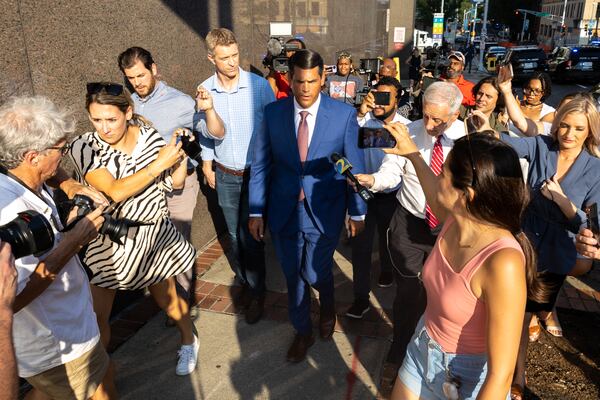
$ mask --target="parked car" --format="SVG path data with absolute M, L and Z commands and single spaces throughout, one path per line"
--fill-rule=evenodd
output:
M 496 56 L 497 60 L 497 61 L 501 61 L 505 56 L 507 52 L 506 48 L 502 46 L 492 46 L 487 49 L 487 50 L 484 56 L 484 59 L 486 59 L 490 56 Z
M 504 59 L 504 63 L 511 63 L 513 68 L 514 76 L 515 81 L 523 80 L 534 72 L 548 72 L 548 67 L 546 54 L 541 48 L 533 46 L 522 46 L 517 47 L 513 47 L 508 50 Z
M 552 79 L 558 82 L 570 81 L 583 82 L 594 84 L 600 81 L 600 47 L 590 46 L 583 46 L 579 47 L 562 47 L 556 50 L 553 57 L 549 62 L 549 72 Z

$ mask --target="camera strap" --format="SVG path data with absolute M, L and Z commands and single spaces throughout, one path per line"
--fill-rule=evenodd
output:
M 0 166 L 0 173 L 1 173 L 12 179 L 37 197 L 52 210 L 54 209 L 51 204 L 49 204 L 47 200 L 39 193 L 35 191 L 19 178 L 6 169 L 4 166 Z M 50 215 L 51 221 L 54 226 L 56 230 L 60 231 L 61 224 L 57 222 L 57 221 L 53 213 L 51 211 Z M 46 186 L 44 183 L 41 190 L 45 190 Z M 46 188 L 46 193 L 51 197 L 53 196 L 49 193 Z

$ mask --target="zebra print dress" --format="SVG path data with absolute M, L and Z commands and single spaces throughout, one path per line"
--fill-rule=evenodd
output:
M 113 242 L 108 236 L 101 234 L 88 244 L 83 260 L 93 275 L 89 281 L 94 285 L 106 288 L 132 290 L 147 287 L 188 270 L 194 265 L 196 252 L 192 245 L 179 233 L 169 218 L 166 197 L 166 192 L 172 191 L 172 180 L 169 171 L 165 171 L 141 192 L 121 202 L 110 215 L 116 218 L 125 218 L 149 224 L 143 226 L 129 228 L 123 245 Z M 102 140 L 96 132 L 88 132 L 76 138 L 71 145 L 70 154 L 76 170 L 78 180 L 83 184 L 87 184 L 84 177 L 87 173 L 104 167 L 117 179 L 124 178 L 140 171 L 157 158 L 159 150 L 166 143 L 154 128 L 142 125 L 136 146 L 131 156 L 114 149 Z

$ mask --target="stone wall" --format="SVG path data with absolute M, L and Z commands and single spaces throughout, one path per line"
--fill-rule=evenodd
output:
M 320 52 L 327 63 L 334 63 L 336 50 L 346 49 L 352 52 L 356 65 L 359 58 L 383 55 L 388 47 L 385 21 L 389 0 L 318 0 L 314 1 L 272 0 L 205 1 L 195 0 L 80 0 L 0 0 L 0 104 L 12 95 L 33 94 L 47 96 L 60 105 L 69 107 L 77 114 L 81 132 L 90 128 L 84 109 L 85 82 L 107 80 L 121 82 L 122 78 L 116 62 L 118 54 L 128 47 L 136 45 L 149 49 L 156 60 L 161 78 L 171 85 L 187 93 L 193 93 L 195 86 L 213 73 L 212 65 L 208 62 L 203 38 L 210 29 L 221 26 L 231 28 L 239 39 L 243 67 L 260 73 L 265 71 L 262 65 L 269 33 L 268 25 L 269 21 L 291 21 L 294 25 L 294 33 L 302 35 L 308 46 Z M 215 235 L 215 229 L 205 195 L 201 195 L 198 204 L 194 229 L 194 244 L 199 248 Z M 203 189 L 211 202 L 211 190 Z

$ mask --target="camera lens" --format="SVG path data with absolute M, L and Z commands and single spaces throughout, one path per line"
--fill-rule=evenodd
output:
M 0 240 L 7 242 L 11 245 L 13 256 L 18 259 L 32 254 L 37 255 L 42 253 L 52 248 L 54 241 L 54 234 L 52 228 L 49 223 L 43 215 L 33 210 L 30 210 L 19 213 L 14 220 L 5 225 L 0 228 Z

